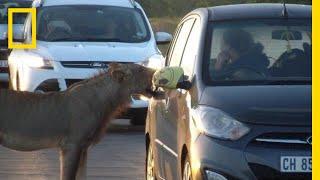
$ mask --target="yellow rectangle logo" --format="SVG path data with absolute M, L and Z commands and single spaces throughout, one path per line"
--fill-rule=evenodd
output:
M 11 49 L 35 49 L 36 47 L 36 8 L 8 8 L 8 48 Z M 27 44 L 23 43 L 15 43 L 13 40 L 13 14 L 15 13 L 26 13 L 31 14 L 32 18 L 31 28 L 32 28 L 31 43 Z

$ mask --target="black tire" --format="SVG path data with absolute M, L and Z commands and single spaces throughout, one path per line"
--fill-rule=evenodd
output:
M 146 122 L 147 110 L 146 108 L 142 108 L 140 109 L 136 109 L 132 110 L 132 112 L 131 116 L 132 116 L 131 120 L 131 124 L 137 126 L 145 125 Z
M 155 180 L 158 178 L 156 178 L 154 162 L 154 152 L 153 148 L 150 143 L 148 146 L 146 155 L 145 166 L 145 179 L 148 180 Z M 152 167 L 150 167 L 150 162 L 151 158 L 153 162 Z
M 192 180 L 192 173 L 191 169 L 192 171 L 190 160 L 188 155 L 186 155 L 183 165 L 182 170 L 182 176 L 181 174 L 182 180 Z

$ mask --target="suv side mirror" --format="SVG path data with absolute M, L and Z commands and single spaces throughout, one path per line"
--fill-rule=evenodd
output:
M 176 89 L 178 88 L 187 90 L 191 89 L 192 85 L 192 83 L 191 82 L 186 80 L 183 69 L 180 67 L 165 67 L 155 72 L 152 80 L 155 87 L 160 87 L 168 89 Z
M 174 37 L 170 34 L 165 32 L 156 32 L 155 35 L 155 37 L 157 44 L 166 44 L 170 43 L 173 38 Z

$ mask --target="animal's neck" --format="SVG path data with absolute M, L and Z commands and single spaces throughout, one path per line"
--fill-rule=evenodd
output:
M 109 115 L 113 112 L 119 111 L 119 109 L 129 104 L 131 99 L 130 97 L 131 93 L 130 89 L 124 83 L 122 84 L 112 80 L 107 74 L 103 74 L 82 84 L 77 85 L 69 90 L 73 96 L 89 105 L 87 107 L 96 112 L 99 113 L 97 118 L 101 118 L 107 114 Z

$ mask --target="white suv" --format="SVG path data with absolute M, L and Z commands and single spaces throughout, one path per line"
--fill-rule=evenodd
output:
M 90 77 L 98 73 L 103 68 L 107 68 L 110 62 L 136 63 L 161 68 L 164 64 L 164 60 L 160 52 L 157 47 L 157 43 L 168 43 L 172 38 L 171 34 L 159 32 L 154 35 L 149 22 L 141 6 L 136 2 L 131 0 L 45 0 L 43 1 L 34 1 L 33 6 L 37 8 L 37 48 L 33 50 L 26 49 L 22 50 L 15 49 L 11 53 L 8 59 L 11 83 L 14 90 L 36 92 L 60 91 L 64 90 L 74 83 Z M 133 97 L 133 102 L 131 106 L 134 110 L 132 124 L 140 124 L 144 122 L 145 110 L 149 103 L 137 97 Z M 26 19 L 24 30 L 24 43 L 30 43 L 31 39 L 31 14 Z

